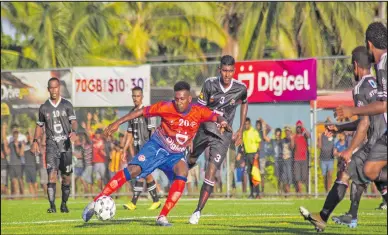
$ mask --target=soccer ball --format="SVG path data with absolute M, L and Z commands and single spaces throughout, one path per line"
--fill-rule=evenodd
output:
M 109 196 L 103 196 L 99 198 L 98 198 L 96 202 L 95 201 L 94 211 L 96 216 L 99 220 L 103 220 L 103 221 L 112 219 L 114 217 L 116 210 L 116 206 L 114 200 Z

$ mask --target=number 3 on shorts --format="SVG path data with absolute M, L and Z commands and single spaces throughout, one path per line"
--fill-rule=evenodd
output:
M 214 160 L 218 163 L 220 161 L 221 157 L 221 155 L 219 154 L 217 154 Z

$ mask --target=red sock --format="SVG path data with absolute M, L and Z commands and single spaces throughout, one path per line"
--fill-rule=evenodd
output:
M 169 194 L 164 206 L 162 210 L 161 211 L 159 216 L 166 216 L 175 205 L 181 196 L 185 187 L 186 183 L 185 181 L 177 179 L 178 180 L 174 180 L 169 191 Z
M 96 201 L 99 197 L 104 196 L 109 196 L 127 182 L 127 180 L 124 173 L 124 170 L 121 170 L 117 172 L 105 186 L 102 192 L 94 198 L 94 201 Z

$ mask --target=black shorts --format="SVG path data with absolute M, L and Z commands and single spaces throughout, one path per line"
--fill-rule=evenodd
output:
M 65 152 L 60 152 L 55 149 L 47 149 L 46 152 L 46 157 L 47 171 L 49 172 L 53 170 L 58 170 L 58 168 L 61 172 L 61 174 L 63 174 L 67 175 L 72 173 L 72 153 L 71 151 Z
M 20 165 L 9 165 L 8 171 L 9 175 L 9 176 L 11 180 L 15 178 L 20 179 L 22 178 L 22 166 Z
M 200 128 L 197 133 L 193 141 L 193 153 L 189 157 L 189 162 L 191 163 L 196 162 L 198 158 L 205 150 L 205 149 L 209 147 L 209 152 L 208 156 L 205 156 L 205 160 L 209 163 L 213 163 L 219 169 L 226 156 L 229 147 L 231 142 L 232 137 L 232 133 L 228 132 L 225 132 L 223 138 L 221 138 L 214 134 L 202 128 Z
M 24 168 L 25 178 L 26 176 L 26 182 L 29 183 L 36 183 L 37 173 L 36 167 L 29 166 Z
M 381 138 L 377 140 L 375 144 L 371 147 L 367 160 L 368 161 L 387 161 L 387 134 L 384 134 Z
M 348 164 L 348 168 L 347 170 L 351 180 L 357 184 L 365 184 L 370 182 L 367 177 L 365 177 L 363 169 L 366 161 L 367 160 L 370 153 L 369 148 L 366 144 L 364 146 L 352 155 L 352 160 Z

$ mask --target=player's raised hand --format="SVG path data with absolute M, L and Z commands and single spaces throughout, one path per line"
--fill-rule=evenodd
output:
M 115 123 L 115 122 L 111 124 L 104 130 L 103 134 L 106 138 L 110 136 L 115 132 L 117 131 L 119 127 L 118 123 Z
M 223 128 L 225 131 L 229 132 L 233 132 L 232 128 L 226 121 L 222 121 L 220 124 L 221 128 Z
M 349 107 L 341 105 L 342 106 L 337 107 L 335 112 L 336 118 L 338 121 L 343 120 L 343 119 L 352 117 L 353 115 L 351 107 Z

